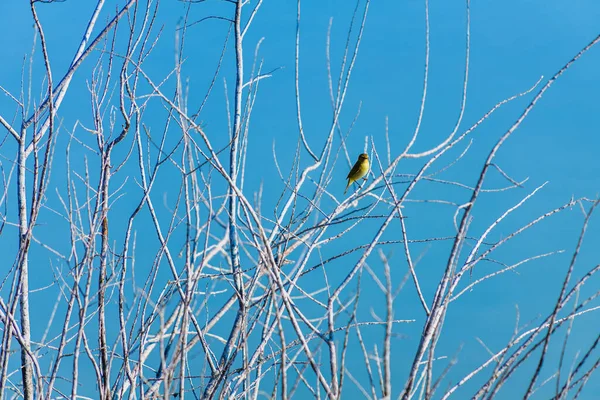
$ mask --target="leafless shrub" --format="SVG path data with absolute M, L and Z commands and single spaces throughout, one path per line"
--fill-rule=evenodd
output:
M 230 13 L 192 19 L 192 11 L 204 1 L 182 1 L 186 11 L 175 33 L 176 47 L 173 69 L 162 75 L 151 69 L 154 48 L 171 35 L 159 23 L 162 2 L 130 0 L 111 12 L 102 0 L 96 3 L 66 73 L 53 66 L 40 8 L 69 6 L 69 2 L 29 0 L 36 39 L 30 56 L 24 60 L 21 92 L 1 88 L 16 109 L 12 119 L 2 109 L 0 121 L 7 134 L 2 140 L 2 241 L 19 241 L 6 256 L 0 299 L 2 338 L 0 393 L 6 397 L 43 398 L 237 398 L 326 396 L 331 399 L 360 394 L 366 398 L 445 398 L 465 396 L 493 398 L 519 374 L 528 376 L 525 399 L 544 385 L 555 385 L 555 398 L 577 398 L 599 365 L 596 340 L 571 361 L 564 354 L 577 317 L 597 310 L 598 288 L 589 285 L 600 266 L 577 265 L 581 246 L 598 201 L 580 198 L 537 214 L 498 239 L 497 228 L 545 186 L 529 188 L 500 168 L 495 155 L 556 80 L 600 40 L 597 36 L 555 74 L 494 105 L 472 125 L 464 128 L 470 56 L 470 4 L 466 2 L 465 70 L 459 116 L 453 129 L 432 148 L 417 153 L 413 147 L 421 135 L 429 77 L 429 12 L 426 0 L 426 58 L 420 111 L 415 128 L 401 152 L 391 147 L 387 129 L 385 142 L 366 136 L 363 149 L 371 158 L 370 177 L 344 199 L 332 183 L 355 161 L 346 144 L 355 122 L 344 128 L 345 101 L 368 17 L 370 2 L 356 2 L 337 76 L 331 61 L 331 33 L 326 38 L 332 120 L 327 132 L 317 136 L 305 133 L 303 83 L 311 79 L 300 74 L 301 4 L 298 0 L 294 65 L 297 148 L 284 150 L 273 144 L 273 160 L 260 166 L 250 159 L 251 121 L 262 81 L 276 76 L 262 65 L 259 40 L 249 61 L 245 38 L 264 2 L 224 0 Z M 549 260 L 562 250 L 530 255 L 515 262 L 504 262 L 498 251 L 561 212 L 579 206 L 586 216 L 563 281 L 552 311 L 524 327 L 517 318 L 513 335 L 500 350 L 489 349 L 490 357 L 471 371 L 460 368 L 460 379 L 454 378 L 460 355 L 438 349 L 452 305 L 481 284 L 534 260 Z M 210 84 L 201 102 L 191 101 L 184 68 L 187 53 L 198 51 L 189 31 L 211 18 L 229 27 L 212 77 L 200 77 Z M 501 107 L 521 97 L 531 99 L 518 118 L 487 152 L 483 166 L 462 182 L 441 177 L 469 153 L 478 128 Z M 413 206 L 445 205 L 456 229 L 450 236 L 438 231 L 425 238 L 413 234 L 407 221 L 420 219 Z M 523 194 L 481 230 L 471 229 L 475 207 L 489 196 L 516 190 Z M 204 107 L 224 76 L 228 134 L 202 126 Z M 440 192 L 440 198 L 418 199 L 414 190 L 426 185 L 451 186 L 461 190 L 466 203 Z M 249 191 L 247 180 L 267 165 L 275 165 L 281 182 Z M 395 340 L 410 324 L 420 335 L 410 354 L 393 352 Z M 420 264 L 426 246 L 445 249 L 437 269 L 426 270 Z M 549 376 L 544 366 L 551 351 L 560 353 L 560 363 Z M 497 172 L 507 183 L 504 187 L 488 188 L 486 177 Z M 65 100 L 78 89 L 77 110 L 62 111 Z M 52 281 L 48 286 L 31 288 L 32 275 Z M 42 83 L 32 71 L 41 51 Z M 413 173 L 398 173 L 408 160 L 419 167 Z M 395 380 L 394 369 L 406 369 L 405 381 Z M 35 317 L 31 315 L 32 293 L 41 292 L 34 303 Z M 562 342 L 554 337 L 564 325 Z M 574 275 L 576 265 L 587 273 Z M 84 87 L 89 98 L 79 98 Z M 563 364 L 573 364 L 565 375 Z

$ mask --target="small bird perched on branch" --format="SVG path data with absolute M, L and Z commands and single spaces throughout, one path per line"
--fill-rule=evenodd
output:
M 344 194 L 346 194 L 348 188 L 353 182 L 357 181 L 362 178 L 368 173 L 370 165 L 369 158 L 367 154 L 364 153 L 359 155 L 358 159 L 352 168 L 347 177 L 348 181 Z

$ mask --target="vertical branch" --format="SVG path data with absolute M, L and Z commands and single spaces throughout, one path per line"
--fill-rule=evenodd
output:
M 23 128 L 18 147 L 18 169 L 17 178 L 19 226 L 19 257 L 18 266 L 19 276 L 18 295 L 20 299 L 21 333 L 23 340 L 21 351 L 21 370 L 24 399 L 29 400 L 34 400 L 33 376 L 32 366 L 28 356 L 30 349 L 31 334 L 29 304 L 28 267 L 28 233 L 29 229 L 27 215 L 26 172 L 27 169 L 26 164 L 27 158 L 25 152 L 25 138 L 26 132 Z
M 300 96 L 299 77 L 300 44 L 300 20 L 301 0 L 297 0 L 297 12 L 296 27 L 295 50 L 295 94 L 296 102 L 297 120 L 299 131 L 300 139 L 306 150 L 313 159 L 313 160 L 318 161 L 317 157 L 312 151 L 305 138 L 303 125 L 302 121 L 301 106 Z
M 239 136 L 241 131 L 242 117 L 242 103 L 243 81 L 243 53 L 241 25 L 241 16 L 243 4 L 243 0 L 237 0 L 235 14 L 234 30 L 235 34 L 236 74 L 236 80 L 234 104 L 234 120 L 230 156 L 230 162 L 229 171 L 232 183 L 235 185 L 237 181 L 238 167 Z M 230 247 L 230 254 L 232 265 L 232 271 L 235 275 L 236 288 L 240 297 L 240 302 L 244 301 L 243 296 L 243 291 L 242 276 L 240 272 L 239 257 L 239 250 L 237 226 L 237 197 L 234 192 L 233 188 L 229 188 L 229 225 Z M 243 302 L 239 306 L 243 307 Z
M 31 229 L 35 223 L 41 202 L 49 160 L 55 110 L 52 95 L 53 80 L 44 32 L 36 12 L 33 1 L 30 1 L 30 7 L 36 28 L 40 36 L 47 81 L 48 105 L 48 115 L 47 122 L 50 133 L 47 144 L 46 154 L 39 183 L 39 189 L 34 188 L 32 192 L 31 210 L 30 214 L 31 222 L 30 227 L 27 216 L 26 170 L 27 166 L 26 137 L 26 129 L 24 125 L 20 137 L 18 148 L 18 175 L 17 180 L 19 219 L 19 260 L 18 264 L 20 280 L 18 293 L 20 297 L 21 331 L 23 339 L 21 346 L 21 369 L 24 399 L 33 399 L 35 395 L 33 384 L 33 369 L 29 354 L 31 354 L 31 332 L 29 302 L 29 287 L 28 283 L 29 277 L 28 264 L 30 239 L 32 234 Z M 32 145 L 34 154 L 37 151 L 36 133 L 34 129 Z M 34 174 L 38 172 L 36 168 Z
M 100 364 L 102 375 L 102 385 L 100 389 L 102 399 L 110 400 L 110 368 L 108 358 L 108 347 L 106 335 L 107 334 L 106 319 L 105 298 L 107 279 L 108 238 L 108 205 L 110 170 L 110 157 L 111 145 L 106 151 L 101 153 L 101 160 L 102 164 L 101 168 L 102 174 L 100 192 L 101 199 L 99 220 L 101 221 L 101 242 L 100 265 L 98 279 L 98 335 L 100 358 Z
M 233 349 L 247 313 L 246 308 L 245 289 L 243 283 L 243 278 L 240 267 L 237 218 L 238 199 L 235 187 L 238 173 L 238 162 L 239 140 L 242 122 L 243 64 L 243 39 L 241 23 L 243 0 L 237 0 L 236 5 L 234 23 L 236 66 L 236 80 L 234 104 L 234 121 L 231 136 L 231 148 L 230 152 L 229 181 L 230 186 L 228 190 L 229 199 L 228 212 L 229 224 L 228 222 L 230 248 L 229 250 L 236 293 L 238 297 L 238 311 L 219 363 L 220 371 L 212 376 L 204 392 L 204 398 L 211 398 L 226 371 L 228 365 L 227 358 L 232 356 Z
M 386 315 L 385 332 L 383 350 L 384 377 L 383 394 L 383 399 L 390 399 L 392 391 L 391 364 L 391 342 L 393 322 L 393 294 L 391 273 L 388 259 L 381 250 L 380 252 L 380 256 L 383 262 L 386 285 L 385 296 L 386 294 Z

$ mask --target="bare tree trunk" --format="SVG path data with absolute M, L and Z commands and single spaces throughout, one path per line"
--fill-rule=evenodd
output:
M 21 347 L 21 370 L 23 385 L 24 398 L 28 400 L 35 398 L 33 379 L 33 375 L 32 362 L 30 358 L 31 351 L 30 344 L 30 340 L 31 333 L 29 307 L 28 264 L 29 234 L 29 230 L 27 214 L 26 173 L 25 134 L 25 130 L 22 130 L 22 134 L 19 142 L 18 153 L 18 173 L 17 177 L 18 197 L 19 221 L 19 273 L 20 275 L 18 292 L 20 301 L 21 333 L 23 340 Z
M 102 375 L 102 380 L 101 395 L 103 399 L 110 400 L 110 367 L 108 359 L 107 329 L 106 324 L 105 298 L 107 279 L 108 235 L 108 205 L 110 170 L 110 157 L 111 145 L 102 155 L 101 160 L 102 164 L 101 168 L 102 174 L 100 190 L 101 194 L 100 215 L 98 219 L 101 223 L 101 243 L 100 264 L 98 280 L 98 316 L 99 330 L 98 334 L 100 358 L 100 364 Z

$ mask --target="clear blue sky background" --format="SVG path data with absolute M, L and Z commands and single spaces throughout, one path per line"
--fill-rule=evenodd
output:
M 600 169 L 597 152 L 600 145 L 600 48 L 593 48 L 552 87 L 499 153 L 496 162 L 515 180 L 529 179 L 522 190 L 484 194 L 475 210 L 470 236 L 478 235 L 501 214 L 542 183 L 549 182 L 532 200 L 498 227 L 491 237 L 497 240 L 534 218 L 577 197 L 596 198 L 600 191 Z M 594 0 L 562 1 L 509 0 L 500 2 L 473 1 L 471 7 L 471 53 L 466 112 L 460 133 L 499 101 L 530 88 L 542 75 L 544 82 L 599 33 L 600 3 Z M 475 339 L 480 338 L 495 352 L 509 340 L 514 328 L 515 304 L 519 306 L 521 326 L 550 314 L 584 219 L 580 209 L 575 206 L 499 250 L 496 256 L 508 264 L 533 255 L 564 249 L 565 253 L 527 264 L 518 270 L 482 284 L 451 306 L 437 354 L 451 357 L 463 346 L 451 375 L 452 382 L 487 359 L 487 352 Z M 371 136 L 383 156 L 385 147 L 385 117 L 389 118 L 389 130 L 392 158 L 402 151 L 414 129 L 419 110 L 424 64 L 424 1 L 374 1 L 370 6 L 364 34 L 341 121 L 347 130 L 361 104 L 360 115 L 348 141 L 352 159 L 363 150 L 365 136 Z M 244 42 L 247 71 L 251 69 L 256 43 L 264 37 L 259 53 L 264 72 L 279 68 L 270 79 L 263 80 L 251 123 L 248 162 L 262 165 L 248 177 L 244 189 L 248 196 L 263 183 L 265 187 L 263 210 L 271 210 L 282 188 L 272 160 L 272 147 L 275 142 L 282 171 L 288 172 L 297 139 L 294 88 L 294 52 L 296 3 L 266 0 Z M 431 43 L 429 87 L 423 125 L 415 150 L 426 150 L 441 140 L 453 129 L 459 110 L 465 64 L 465 35 L 466 13 L 464 1 L 432 1 L 430 7 Z M 302 4 L 300 77 L 304 127 L 310 144 L 319 149 L 328 132 L 332 117 L 327 81 L 325 44 L 329 20 L 333 18 L 331 59 L 333 71 L 337 77 L 354 3 L 345 1 L 306 1 Z M 183 72 L 190 84 L 190 109 L 198 108 L 213 75 L 227 29 L 225 21 L 209 20 L 188 29 Z M 47 37 L 54 75 L 59 77 L 68 67 L 94 2 L 69 0 L 64 3 L 38 6 Z M 31 15 L 24 2 L 6 1 L 0 4 L 0 41 L 4 60 L 0 65 L 0 85 L 15 94 L 19 93 L 22 59 L 31 52 L 33 32 Z M 517 118 L 531 99 L 532 94 L 503 107 L 475 132 L 470 153 L 442 177 L 473 185 L 489 149 Z M 404 382 L 422 327 L 422 314 L 410 283 L 395 303 L 396 319 L 418 319 L 416 324 L 395 326 L 393 375 L 396 382 Z M 174 31 L 187 7 L 179 1 L 162 0 L 157 25 L 164 27 L 160 41 L 143 69 L 159 82 L 174 66 Z M 453 235 L 451 206 L 411 204 L 405 208 L 409 237 L 415 239 Z M 217 149 L 228 141 L 223 82 L 220 78 L 200 119 Z M 417 267 L 426 297 L 430 302 L 447 258 L 448 244 L 414 247 L 414 254 L 427 250 Z M 59 116 L 69 130 L 77 119 L 90 125 L 91 112 L 81 109 L 89 97 L 85 84 L 92 66 L 91 60 L 77 75 Z M 600 326 L 598 314 L 592 313 L 575 321 L 576 330 L 567 352 L 567 360 L 591 344 Z M 592 223 L 574 274 L 577 278 L 599 262 L 595 248 L 600 239 L 600 227 L 596 218 Z M 438 185 L 423 184 L 410 199 L 431 198 L 465 203 L 471 193 Z M 39 237 L 59 247 L 68 226 L 47 212 L 39 228 Z M 362 313 L 366 318 L 371 308 L 383 317 L 384 297 L 369 278 L 364 279 Z M 211 15 L 232 16 L 232 4 L 210 1 L 192 6 L 190 22 Z M 120 200 L 110 214 L 115 224 L 127 217 L 140 198 L 132 178 L 127 186 L 133 195 Z M 397 285 L 407 270 L 401 246 L 385 249 L 390 253 L 393 279 Z M 32 315 L 43 322 L 56 295 L 43 292 L 32 299 Z M 341 279 L 360 257 L 358 253 L 332 266 L 332 280 Z M 348 168 L 346 161 L 337 163 L 332 191 L 341 196 Z M 366 381 L 360 350 L 352 351 L 347 364 L 359 380 Z M 234 84 L 233 53 L 230 43 L 222 74 L 227 80 L 230 99 Z M 384 337 L 382 328 L 364 330 L 370 349 Z M 62 153 L 59 149 L 51 187 L 61 188 Z M 32 288 L 44 287 L 54 279 L 50 273 L 32 275 Z M 154 188 L 156 199 L 172 190 L 168 174 Z M 15 109 L 8 97 L 1 96 L 0 113 L 9 120 Z M 413 172 L 423 161 L 401 162 L 397 172 Z M 34 90 L 41 91 L 42 64 L 38 62 L 34 70 Z M 492 172 L 487 182 L 487 188 L 506 186 L 506 182 Z M 0 250 L 14 251 L 15 236 L 0 239 Z M 109 1 L 101 18 L 107 19 L 123 1 Z M 524 393 L 521 386 L 505 387 L 503 399 Z M 384 235 L 386 240 L 398 240 L 401 234 L 397 223 Z M 7 170 L 12 147 L 2 147 L 3 165 Z M 40 250 L 33 260 L 43 264 L 54 261 Z M 599 280 L 595 278 L 581 296 L 598 291 Z M 600 392 L 600 383 L 590 382 L 586 396 Z M 48 191 L 48 204 L 58 206 L 54 188 Z M 435 165 L 440 169 L 465 147 Z M 382 275 L 381 265 L 375 256 L 370 265 Z M 371 236 L 379 226 L 375 222 L 363 231 Z M 146 227 L 137 226 L 143 244 Z M 540 394 L 542 399 L 552 394 L 553 386 Z M 121 238 L 117 232 L 113 238 L 121 249 Z M 551 368 L 557 364 L 553 353 L 548 364 Z M 156 130 L 163 128 L 157 111 Z M 480 269 L 473 275 L 478 278 L 487 272 Z M 528 374 L 513 382 L 528 382 Z M 73 166 L 80 167 L 83 159 L 76 159 Z M 353 235 L 347 240 L 366 241 Z M 168 209 L 158 210 L 167 219 Z M 16 222 L 14 212 L 7 219 Z M 148 239 L 156 247 L 151 232 Z

